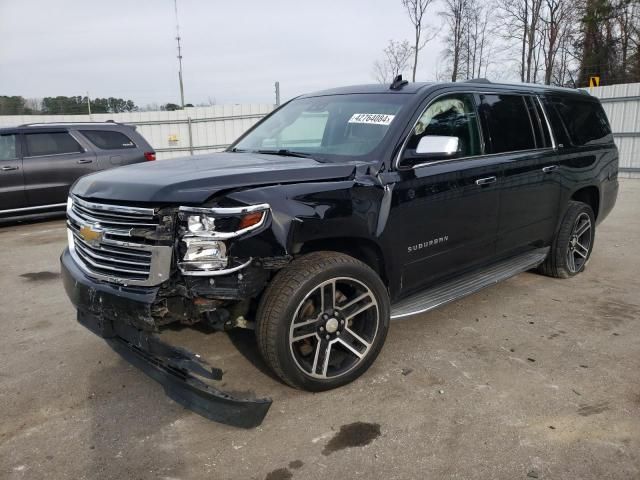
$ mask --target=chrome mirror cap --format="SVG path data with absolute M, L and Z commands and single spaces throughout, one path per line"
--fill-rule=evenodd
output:
M 454 154 L 458 151 L 459 143 L 459 138 L 450 136 L 442 136 L 428 135 L 421 138 L 415 150 L 416 154 L 425 155 L 423 154 L 449 156 Z

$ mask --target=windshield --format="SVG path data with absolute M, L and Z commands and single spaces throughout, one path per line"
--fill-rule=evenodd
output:
M 322 159 L 329 159 L 334 156 L 361 156 L 371 153 L 382 141 L 406 100 L 403 95 L 377 94 L 353 94 L 349 95 L 331 95 L 296 99 L 285 105 L 264 121 L 233 146 L 232 151 L 248 151 L 306 156 Z

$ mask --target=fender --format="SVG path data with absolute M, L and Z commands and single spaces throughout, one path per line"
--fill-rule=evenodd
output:
M 271 204 L 271 217 L 264 229 L 251 236 L 238 241 L 230 247 L 230 253 L 237 256 L 256 256 L 256 252 L 270 257 L 285 256 L 294 256 L 305 251 L 305 245 L 318 244 L 323 241 L 330 242 L 337 239 L 353 241 L 356 249 L 359 243 L 372 242 L 376 247 L 377 252 L 385 252 L 380 240 L 389 215 L 392 186 L 382 187 L 375 177 L 365 177 L 358 181 L 352 180 L 305 183 L 290 185 L 276 185 L 234 192 L 225 197 L 244 204 L 267 203 Z M 388 259 L 382 258 L 381 263 L 388 266 Z M 383 271 L 382 276 L 387 277 L 388 271 Z

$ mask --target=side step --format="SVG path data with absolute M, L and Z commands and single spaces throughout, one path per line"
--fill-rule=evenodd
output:
M 392 305 L 391 319 L 396 319 L 428 311 L 473 293 L 535 267 L 542 263 L 548 254 L 549 247 L 539 249 L 502 261 L 484 269 L 453 279 L 445 283 L 415 294 Z

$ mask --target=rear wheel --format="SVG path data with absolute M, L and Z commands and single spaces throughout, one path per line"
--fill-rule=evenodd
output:
M 390 313 L 388 296 L 383 283 L 373 270 L 358 260 L 338 252 L 314 252 L 296 260 L 276 275 L 264 293 L 258 309 L 256 334 L 260 350 L 266 362 L 282 380 L 292 386 L 313 391 L 326 390 L 340 386 L 352 381 L 366 371 L 378 355 L 387 333 Z
M 559 231 L 554 239 L 548 257 L 540 267 L 540 271 L 546 275 L 558 278 L 569 278 L 583 271 L 590 257 L 593 247 L 595 236 L 595 220 L 593 211 L 590 206 L 582 202 L 570 201 Z

